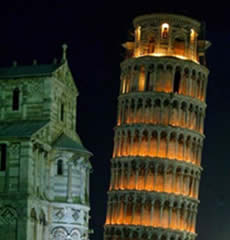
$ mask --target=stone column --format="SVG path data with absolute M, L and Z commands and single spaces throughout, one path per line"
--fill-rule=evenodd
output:
M 192 197 L 193 199 L 194 195 L 194 188 L 195 176 L 194 175 L 196 174 L 191 175 L 192 178 L 192 182 L 190 191 L 191 193 L 190 192 L 190 197 Z
M 67 200 L 68 202 L 72 202 L 72 170 L 73 164 L 72 162 L 68 162 L 68 175 L 67 190 Z
M 126 124 L 130 123 L 131 121 L 132 123 L 131 118 L 131 117 L 133 113 L 131 113 L 131 99 L 128 99 L 128 103 L 127 114 Z
M 122 222 L 120 222 L 121 220 L 121 213 L 120 215 L 121 206 L 122 202 L 121 204 L 121 196 L 120 195 L 116 196 L 118 197 L 117 204 L 117 217 L 116 217 L 118 221 L 117 224 L 118 222 L 118 224 Z
M 173 169 L 173 173 L 172 186 L 172 192 L 176 191 L 175 190 L 176 178 L 176 167 L 175 165 Z
M 157 90 L 155 89 L 157 77 L 157 73 L 156 68 L 157 67 L 155 64 L 154 69 L 154 70 L 152 74 L 153 90 L 153 91 Z
M 141 155 L 139 154 L 144 150 L 140 147 L 142 147 L 142 141 L 143 133 L 144 132 L 140 131 L 139 132 L 138 146 L 137 155 Z
M 207 86 L 208 82 L 208 78 L 206 75 L 204 81 L 205 81 L 204 86 L 204 90 L 203 97 L 204 95 L 203 100 L 204 102 L 206 99 Z
M 190 196 L 189 195 L 189 188 L 190 184 L 191 174 L 189 173 L 187 173 L 186 178 L 187 179 L 186 184 L 186 195 Z
M 198 165 L 200 166 L 201 165 L 202 151 L 202 147 L 203 147 L 201 143 L 200 143 L 198 155 Z
M 150 225 L 153 226 L 153 220 L 154 212 L 154 208 L 155 200 L 151 200 L 151 206 L 150 219 Z
M 196 222 L 196 211 L 194 211 L 193 215 L 193 219 L 192 224 L 193 222 L 192 227 L 192 232 L 195 232 Z
M 169 209 L 169 215 L 168 224 L 169 222 L 168 227 L 171 228 L 172 218 L 173 202 L 170 202 Z
M 113 219 L 113 201 L 112 203 L 111 199 L 109 199 L 109 224 L 111 224 Z
M 180 192 L 182 195 L 183 191 L 183 181 L 184 173 L 184 169 L 181 170 L 180 179 Z
M 120 189 L 124 189 L 124 175 L 125 177 L 124 172 L 124 162 L 121 162 L 121 170 L 120 183 Z
M 147 155 L 150 156 L 151 152 L 150 145 L 151 147 L 151 132 L 148 131 L 148 140 L 147 151 Z
M 144 182 L 144 188 L 146 191 L 146 186 L 148 174 L 149 170 L 148 172 L 149 168 L 149 163 L 145 163 L 145 169 Z
M 122 143 L 122 139 L 123 141 L 122 136 L 122 132 L 121 131 L 117 134 L 119 134 L 118 137 L 118 150 L 117 155 L 118 157 L 122 155 L 122 147 L 121 149 Z
M 125 134 L 123 138 L 124 140 L 123 147 L 124 151 L 123 152 L 123 156 L 127 156 L 128 155 L 127 148 L 128 150 L 127 145 L 128 145 L 127 140 L 128 136 L 126 135 L 128 134 L 126 130 L 125 133 Z
M 170 138 L 170 134 L 168 133 L 166 137 L 166 158 L 170 157 L 168 156 L 169 146 Z
M 197 85 L 197 79 L 198 77 L 196 72 L 195 79 L 193 80 L 194 82 L 194 97 L 197 98 L 197 93 L 198 85 L 197 87 L 198 83 Z
M 158 165 L 157 163 L 154 167 L 154 184 L 152 185 L 154 185 L 153 189 L 156 190 L 156 184 L 157 178 L 158 172 L 157 174 L 158 169 Z
M 161 135 L 161 132 L 159 131 L 157 131 L 157 145 L 156 156 L 159 157 L 160 141 Z
M 136 194 L 133 199 L 132 206 L 132 214 L 131 223 L 132 225 L 135 217 L 136 205 Z
M 137 121 L 137 111 L 138 103 L 138 99 L 133 100 L 135 101 L 134 108 L 133 119 L 133 123 L 136 123 Z
M 177 229 L 180 229 L 180 223 L 181 225 L 180 216 L 181 206 L 178 206 L 177 209 Z
M 139 82 L 140 70 L 138 66 L 138 69 L 135 70 L 135 76 L 134 81 L 135 85 L 135 89 L 139 90 Z
M 35 146 L 34 153 L 33 152 L 34 167 L 34 182 L 35 194 L 37 194 L 38 177 L 38 160 L 39 162 L 38 157 L 38 150 L 37 146 Z
M 198 198 L 198 194 L 199 182 L 197 177 L 195 180 L 195 197 Z
M 189 207 L 185 206 L 183 220 L 183 230 L 186 231 L 187 231 L 187 222 L 186 219 L 187 221 L 188 212 L 188 208 Z
M 136 168 L 135 181 L 135 189 L 137 189 L 137 186 L 139 174 L 140 169 L 139 168 L 139 163 L 136 164 Z
M 113 153 L 113 157 L 116 157 L 118 154 L 118 139 L 119 141 L 116 130 L 115 132 L 114 139 L 114 146 Z
M 131 130 L 131 142 L 129 154 L 131 156 L 133 156 L 133 148 L 135 133 L 136 132 Z
M 141 216 L 140 221 L 141 225 L 145 225 L 145 223 L 143 221 L 144 213 L 145 201 L 145 199 L 146 201 L 145 196 L 142 197 L 141 206 Z
M 119 100 L 118 105 L 117 119 L 117 124 L 120 125 L 121 125 L 121 108 L 122 104 L 121 106 L 121 100 Z
M 21 145 L 20 166 L 20 189 L 21 193 L 25 192 L 24 193 L 29 191 L 29 185 L 28 178 L 30 169 L 29 166 L 29 160 L 32 159 L 32 143 L 30 142 L 22 142 Z M 36 172 L 37 168 L 35 171 Z
M 164 201 L 160 203 L 160 225 L 162 228 L 162 221 L 163 215 L 164 205 Z
M 163 192 L 166 192 L 166 185 L 167 181 L 166 183 L 167 179 L 167 173 L 168 165 L 165 165 L 163 168 L 164 173 L 163 178 Z
M 128 172 L 127 181 L 127 185 L 129 185 L 130 178 L 132 169 L 132 166 L 130 162 L 128 162 Z
M 179 138 L 179 134 L 176 134 L 175 145 L 175 159 L 178 159 L 178 144 Z
M 106 224 L 110 224 L 110 203 L 108 199 L 107 203 L 106 216 Z
M 46 162 L 46 152 L 44 152 L 44 149 L 41 153 L 41 166 L 40 181 L 41 186 L 40 191 L 42 196 L 44 196 L 46 184 L 45 182 L 45 178 Z
M 193 95 L 192 94 L 192 89 L 193 85 L 192 78 L 192 70 L 189 74 L 189 96 Z
M 185 162 L 185 158 L 186 154 L 185 155 L 186 151 L 186 137 L 184 134 L 183 139 L 183 159 Z
M 198 176 L 197 183 L 197 187 L 196 191 L 197 195 L 196 193 L 198 199 L 199 192 L 199 188 L 200 178 L 200 173 Z
M 112 160 L 111 162 L 111 172 L 110 185 L 110 190 L 113 190 L 114 188 L 114 164 Z

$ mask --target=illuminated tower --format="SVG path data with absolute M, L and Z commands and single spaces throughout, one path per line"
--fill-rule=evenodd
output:
M 127 57 L 121 64 L 121 80 L 120 95 L 118 101 L 118 118 L 114 141 L 114 151 L 111 163 L 111 180 L 108 195 L 108 202 L 104 236 L 105 240 L 140 239 L 163 240 L 194 240 L 196 236 L 195 230 L 197 210 L 199 202 L 198 197 L 199 182 L 202 169 L 200 165 L 204 137 L 203 130 L 206 105 L 205 100 L 209 72 L 205 65 L 205 52 L 210 45 L 204 38 L 204 27 L 197 21 L 187 17 L 169 14 L 153 14 L 138 17 L 134 19 L 135 41 L 123 44 L 127 51 Z

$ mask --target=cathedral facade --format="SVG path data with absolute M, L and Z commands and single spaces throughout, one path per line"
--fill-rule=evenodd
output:
M 76 108 L 78 92 L 66 58 L 66 48 L 64 44 L 61 63 L 56 63 L 44 65 L 39 65 L 35 62 L 29 66 L 19 66 L 15 64 L 8 68 L 0 68 L 0 239 L 13 240 L 73 240 L 88 239 L 89 230 L 88 226 L 89 216 L 89 177 L 91 166 L 89 159 L 92 155 L 83 145 L 76 131 Z

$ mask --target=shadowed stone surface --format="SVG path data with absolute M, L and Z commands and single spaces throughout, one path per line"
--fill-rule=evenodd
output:
M 66 45 L 63 49 L 63 58 L 60 64 L 21 66 L 15 66 L 8 68 L 0 68 L 0 177 L 0 239 L 13 240 L 63 240 L 88 239 L 89 203 L 89 177 L 91 166 L 89 159 L 92 154 L 84 147 L 76 131 L 76 100 L 78 92 L 66 59 Z

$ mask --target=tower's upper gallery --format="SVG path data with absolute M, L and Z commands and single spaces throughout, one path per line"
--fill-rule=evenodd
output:
M 205 65 L 205 52 L 210 45 L 210 43 L 204 39 L 204 26 L 197 21 L 188 17 L 183 16 L 179 15 L 169 14 L 152 14 L 136 17 L 133 22 L 135 30 L 134 41 L 128 41 L 122 45 L 127 49 L 127 57 L 139 57 L 148 55 L 153 56 L 159 57 L 164 56 L 170 56 L 186 60 L 190 60 Z

